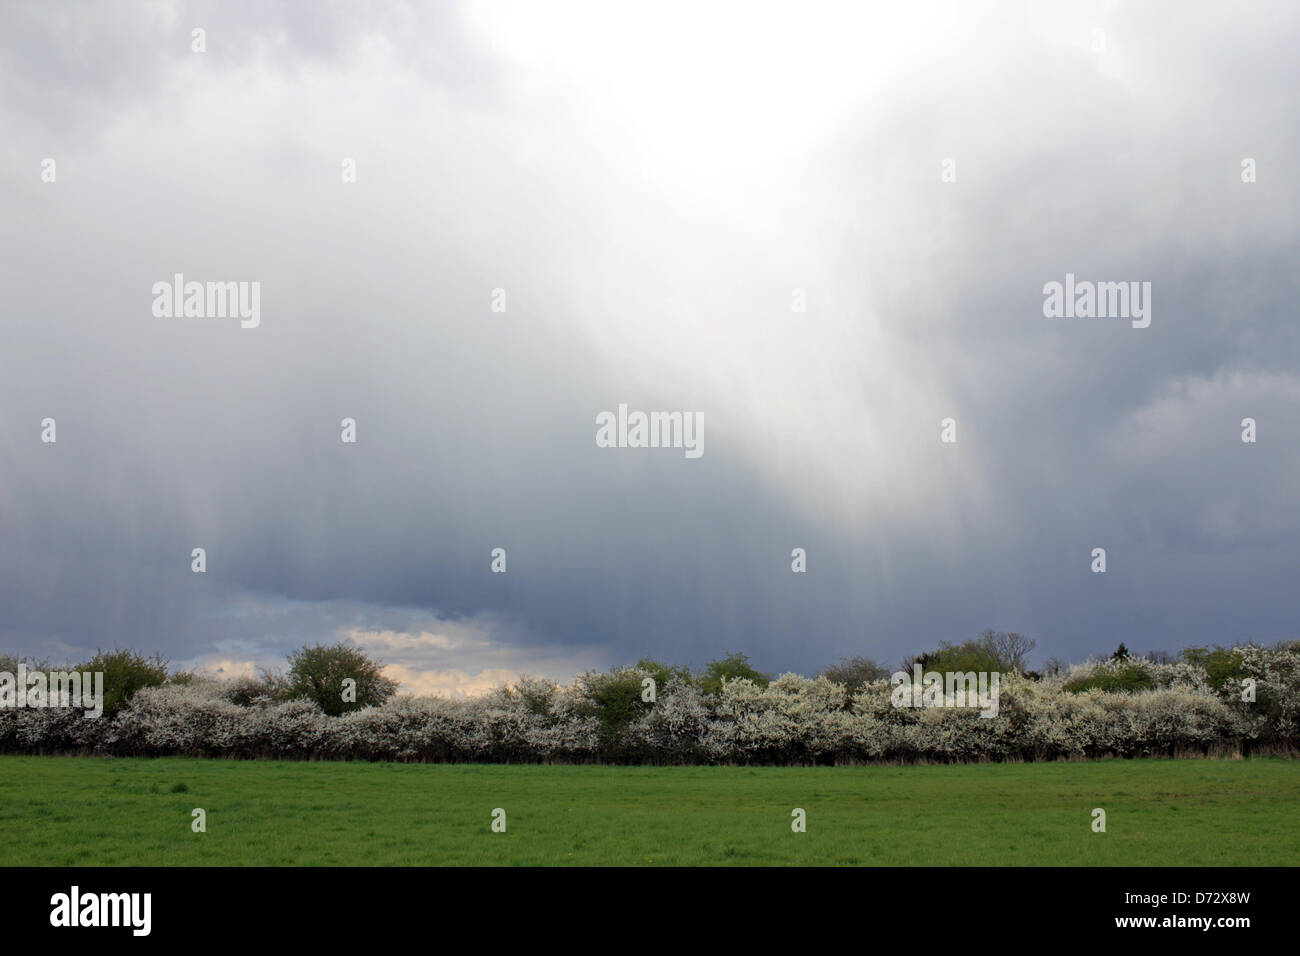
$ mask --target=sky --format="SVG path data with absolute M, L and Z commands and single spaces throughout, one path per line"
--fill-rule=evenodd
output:
M 1298 7 L 1291 3 L 1067 3 L 658 3 L 4 3 L 0 17 L 0 651 L 73 662 L 98 648 L 132 647 L 211 674 L 251 673 L 307 643 L 351 641 L 381 659 L 409 693 L 476 694 L 523 673 L 559 678 L 648 657 L 696 666 L 738 650 L 762 670 L 811 674 L 849 654 L 885 662 L 995 627 L 1035 638 L 1033 662 L 1205 644 L 1296 639 L 1300 605 L 1300 331 Z M 705 450 L 598 446 L 596 416 L 619 408 L 700 415 Z M 1150 283 L 1150 319 L 1046 316 L 1045 287 L 1076 280 Z M 185 281 L 259 283 L 260 320 L 157 315 L 154 285 Z

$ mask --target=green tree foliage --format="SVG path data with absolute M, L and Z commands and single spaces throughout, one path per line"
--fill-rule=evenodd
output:
M 583 716 L 595 717 L 605 732 L 612 734 L 643 716 L 648 711 L 651 704 L 643 700 L 643 682 L 648 675 L 637 668 L 619 667 L 607 672 L 589 671 L 578 678 L 581 700 L 578 710 Z
M 677 665 L 671 665 L 648 658 L 643 658 L 637 662 L 636 668 L 656 681 L 657 692 L 662 692 L 672 679 L 678 679 L 684 684 L 690 684 L 694 682 L 694 677 L 688 667 Z
M 1154 678 L 1148 670 L 1139 664 L 1127 664 L 1117 669 L 1099 668 L 1092 675 L 1062 684 L 1064 690 L 1077 693 L 1098 687 L 1106 693 L 1133 692 L 1153 689 L 1156 685 Z
M 1215 644 L 1214 648 L 1198 647 L 1185 648 L 1180 654 L 1180 658 L 1185 662 L 1205 669 L 1209 685 L 1219 691 L 1228 680 L 1238 684 L 1246 675 L 1243 665 L 1244 659 L 1241 653 Z
M 747 655 L 739 652 L 730 652 L 723 657 L 708 664 L 703 676 L 699 680 L 699 686 L 705 693 L 716 695 L 720 693 L 724 681 L 748 679 L 761 686 L 766 686 L 771 680 L 771 676 L 758 671 L 751 666 Z
M 162 685 L 168 678 L 167 661 L 160 655 L 148 658 L 132 650 L 119 649 L 109 652 L 98 650 L 94 657 L 76 667 L 78 671 L 104 674 L 104 716 L 110 718 L 126 703 L 135 692 L 145 687 Z
M 950 672 L 998 672 L 1025 671 L 1029 653 L 1037 646 L 1035 640 L 1015 632 L 1004 632 L 987 629 L 974 638 L 961 643 L 943 642 L 937 650 L 905 659 L 903 668 L 911 673 L 915 664 L 920 664 L 923 671 Z
M 325 714 L 333 716 L 370 706 L 380 706 L 394 694 L 397 684 L 382 674 L 382 666 L 355 647 L 341 642 L 332 646 L 320 645 L 300 648 L 289 657 L 288 696 L 313 700 Z M 355 700 L 345 700 L 346 679 L 355 680 Z

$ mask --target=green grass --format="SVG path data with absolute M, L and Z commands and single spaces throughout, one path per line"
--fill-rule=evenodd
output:
M 1300 858 L 1300 760 L 1102 760 L 1073 763 L 797 768 L 444 765 L 0 756 L 0 842 L 8 865 L 547 865 L 801 864 L 822 865 L 1294 865 Z M 507 812 L 507 832 L 491 832 L 491 812 L 499 806 Z M 1107 812 L 1107 833 L 1093 833 L 1091 811 L 1098 806 Z M 191 832 L 191 809 L 206 809 L 207 833 Z M 807 833 L 791 833 L 791 810 L 807 811 Z

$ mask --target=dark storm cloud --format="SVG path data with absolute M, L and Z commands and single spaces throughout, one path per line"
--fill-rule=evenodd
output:
M 1037 636 L 1043 657 L 1293 635 L 1299 602 L 1287 578 L 1297 563 L 1298 370 L 1295 92 L 1285 79 L 1300 15 L 1272 6 L 1248 24 L 1184 5 L 1109 15 L 1107 55 L 1089 50 L 1089 22 L 1043 24 L 1013 5 L 974 17 L 976 42 L 935 50 L 922 18 L 894 25 L 903 55 L 884 78 L 849 72 L 825 123 L 803 127 L 800 101 L 748 115 L 711 147 L 684 134 L 710 128 L 624 102 L 641 88 L 597 66 L 571 76 L 495 47 L 464 9 L 216 4 L 181 7 L 6 7 L 0 63 L 5 78 L 0 353 L 0 643 L 53 657 L 112 643 L 159 649 L 179 660 L 262 663 L 303 642 L 351 635 L 412 670 L 555 671 L 649 655 L 696 663 L 741 648 L 766 668 L 811 670 L 850 652 L 886 659 L 993 625 Z M 596 448 L 595 415 L 618 406 L 704 412 L 705 455 Z M 261 281 L 263 324 L 152 317 L 150 286 L 179 272 L 192 279 Z M 1153 322 L 1044 318 L 1042 287 L 1065 276 L 1153 283 Z M 206 60 L 188 52 L 191 24 L 209 30 Z M 958 420 L 958 444 L 939 444 L 939 419 Z M 491 548 L 508 549 L 508 574 L 488 573 Z M 358 183 L 339 184 L 343 156 L 358 157 Z M 1094 546 L 1108 548 L 1108 574 L 1087 571 Z M 1239 442 L 1244 416 L 1259 420 L 1259 444 Z M 341 418 L 357 419 L 358 445 L 338 441 Z M 43 417 L 58 419 L 58 444 L 38 442 Z M 190 573 L 190 548 L 207 548 L 208 573 Z M 808 549 L 809 574 L 790 573 L 794 546 Z M 44 156 L 59 160 L 58 183 L 39 182 Z M 1240 183 L 1240 161 L 1258 160 L 1259 183 Z M 807 289 L 809 312 L 790 313 L 793 287 Z M 957 159 L 957 183 L 938 181 L 942 158 Z M 507 313 L 489 311 L 495 287 L 507 289 Z

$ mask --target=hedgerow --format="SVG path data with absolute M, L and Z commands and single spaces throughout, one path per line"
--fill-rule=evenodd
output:
M 656 685 L 667 672 L 653 662 L 613 671 L 606 681 L 589 674 L 566 685 L 529 677 L 471 700 L 398 695 L 380 704 L 330 717 L 311 699 L 284 699 L 285 687 L 273 681 L 220 681 L 187 675 L 183 682 L 141 687 L 110 717 L 88 720 L 79 711 L 53 708 L 0 709 L 0 752 L 97 754 L 127 756 L 198 755 L 215 757 L 416 761 L 700 763 L 796 764 L 871 761 L 1034 760 L 1294 748 L 1300 739 L 1300 644 L 1269 648 L 1247 645 L 1231 649 L 1231 663 L 1243 677 L 1219 678 L 1193 659 L 1165 665 L 1135 658 L 1090 662 L 1038 680 L 1015 671 L 1001 674 L 998 715 L 984 718 L 971 706 L 895 707 L 890 679 L 863 681 L 855 692 L 825 676 L 722 679 L 713 694 L 683 672 L 669 673 L 666 687 Z M 639 693 L 646 678 L 656 679 L 655 699 L 646 702 Z M 1251 701 L 1242 681 L 1254 681 Z

